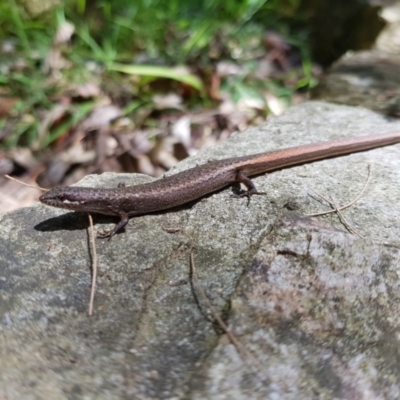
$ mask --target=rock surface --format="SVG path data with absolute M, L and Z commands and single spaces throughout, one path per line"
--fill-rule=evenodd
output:
M 312 95 L 314 99 L 321 99 L 341 104 L 362 106 L 391 116 L 400 117 L 400 77 L 399 73 L 400 67 L 400 56 L 387 54 L 380 51 L 375 50 L 354 53 L 344 57 L 334 64 L 326 75 L 322 77 L 318 85 L 313 91 Z
M 371 50 L 363 51 L 349 52 L 332 65 L 327 73 L 321 78 L 317 87 L 313 90 L 312 97 L 341 104 L 361 106 L 392 116 L 400 117 L 400 78 L 399 74 L 400 66 L 400 2 L 388 2 L 383 8 L 381 16 L 386 22 L 386 26 L 377 38 L 375 44 Z M 319 40 L 323 47 L 327 44 L 323 41 Z M 361 48 L 368 48 L 371 46 L 362 46 Z M 363 26 L 368 27 L 364 20 Z
M 68 212 L 39 205 L 0 215 L 0 398 L 13 399 L 298 399 L 383 399 L 400 398 L 399 340 L 400 336 L 400 243 L 400 144 L 388 147 L 291 168 L 258 177 L 253 182 L 268 195 L 254 197 L 248 207 L 244 199 L 233 198 L 228 188 L 178 210 L 131 219 L 125 233 L 116 236 L 111 242 L 97 240 L 100 276 L 95 301 L 95 315 L 88 318 L 91 255 L 88 246 L 86 214 Z M 359 136 L 400 129 L 400 123 L 363 109 L 318 102 L 311 102 L 293 108 L 286 114 L 236 136 L 222 145 L 184 161 L 171 173 L 215 159 L 258 152 L 342 137 Z M 366 239 L 349 234 L 335 215 L 311 218 L 306 213 L 327 208 L 310 197 L 311 188 L 346 204 L 360 192 L 366 179 L 369 164 L 373 164 L 372 175 L 363 197 L 352 207 L 343 212 L 348 220 Z M 123 179 L 128 185 L 151 180 L 146 176 L 105 174 L 87 177 L 81 184 L 114 187 Z M 213 319 L 197 285 L 204 289 L 210 301 L 246 350 L 239 353 Z M 192 252 L 199 281 L 194 281 L 189 262 Z M 97 217 L 96 229 L 113 220 Z

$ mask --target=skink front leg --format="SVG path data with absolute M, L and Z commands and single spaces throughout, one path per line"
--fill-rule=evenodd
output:
M 98 233 L 97 237 L 102 239 L 106 238 L 110 241 L 113 236 L 121 230 L 127 225 L 129 221 L 129 217 L 127 213 L 126 213 L 122 211 L 118 213 L 121 219 L 115 226 L 112 230 L 106 232 L 100 233 Z

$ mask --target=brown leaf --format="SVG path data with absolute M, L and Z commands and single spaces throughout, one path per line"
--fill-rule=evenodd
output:
M 92 98 L 96 98 L 97 97 L 101 94 L 101 90 L 99 86 L 96 84 L 92 82 L 88 82 L 83 84 L 77 85 L 78 84 L 72 85 L 71 85 L 69 89 L 67 91 L 68 94 L 74 97 L 80 97 L 84 99 Z
M 15 97 L 6 97 L 0 96 L 0 118 L 7 117 L 5 116 L 10 116 L 12 112 L 14 106 L 19 99 Z
M 162 110 L 163 109 L 179 109 L 179 110 L 183 109 L 181 96 L 178 95 L 174 93 L 168 93 L 170 94 L 162 95 L 154 95 L 152 100 L 153 100 L 156 109 Z
M 121 108 L 112 104 L 108 104 L 110 105 L 105 105 L 95 108 L 92 112 L 80 125 L 80 129 L 85 131 L 89 131 L 94 130 L 106 125 L 109 125 L 112 120 L 120 116 L 122 112 Z

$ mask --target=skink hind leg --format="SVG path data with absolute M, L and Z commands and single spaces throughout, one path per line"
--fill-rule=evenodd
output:
M 109 242 L 113 236 L 121 230 L 128 224 L 129 220 L 129 215 L 124 212 L 120 212 L 119 215 L 121 219 L 114 227 L 112 230 L 101 233 L 98 233 L 97 237 L 103 239 L 108 238 Z
M 250 202 L 251 196 L 254 195 L 264 195 L 267 193 L 263 192 L 258 192 L 257 189 L 251 179 L 246 176 L 242 170 L 241 170 L 237 172 L 236 181 L 242 183 L 246 186 L 247 190 L 235 196 L 236 197 L 247 197 L 248 199 L 248 205 Z

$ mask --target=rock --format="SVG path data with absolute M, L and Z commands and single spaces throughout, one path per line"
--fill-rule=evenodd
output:
M 330 65 L 336 60 L 349 51 L 353 51 L 370 48 L 373 44 L 379 34 L 385 26 L 385 22 L 380 15 L 381 6 L 385 6 L 385 1 L 379 0 L 346 0 L 346 2 L 334 0 L 302 0 L 297 12 L 300 16 L 300 20 L 306 21 L 306 28 L 309 33 L 309 40 L 313 56 L 313 61 L 319 63 L 325 67 Z
M 96 240 L 99 265 L 94 317 L 87 316 L 90 287 L 91 254 L 88 248 L 87 216 L 40 205 L 0 215 L 0 398 L 107 399 L 111 398 L 142 399 L 212 399 L 400 398 L 400 369 L 398 359 L 400 277 L 398 273 L 400 225 L 400 144 L 291 168 L 258 177 L 253 181 L 267 196 L 255 196 L 248 207 L 245 199 L 233 198 L 228 188 L 177 210 L 131 219 L 126 231 L 110 241 Z M 400 123 L 361 108 L 341 106 L 320 102 L 310 102 L 290 109 L 285 115 L 271 119 L 264 125 L 237 135 L 223 144 L 182 162 L 170 174 L 214 159 L 246 154 L 337 138 L 400 130 Z M 366 239 L 350 234 L 335 215 L 311 218 L 304 214 L 326 208 L 310 197 L 311 189 L 335 198 L 341 204 L 348 203 L 363 188 L 369 164 L 373 164 L 372 177 L 362 199 L 343 212 L 347 219 Z M 128 185 L 152 180 L 140 175 L 104 174 L 85 178 L 80 184 L 113 187 L 123 180 Z M 197 286 L 202 287 L 213 306 L 245 348 L 247 353 L 239 353 L 213 318 Z M 96 228 L 101 229 L 103 223 L 111 224 L 113 220 L 105 217 L 95 217 Z M 192 253 L 199 281 L 193 281 L 189 260 Z
M 381 14 L 382 19 L 386 22 L 385 27 L 376 39 L 375 43 L 371 50 L 354 52 L 350 51 L 333 64 L 325 75 L 321 78 L 319 83 L 312 93 L 312 98 L 341 104 L 361 106 L 392 116 L 400 117 L 400 79 L 399 75 L 400 63 L 399 51 L 400 47 L 400 5 L 397 1 L 392 4 L 382 4 L 383 8 Z M 326 46 L 325 42 L 319 38 L 319 43 Z M 364 27 L 369 28 L 369 24 L 363 22 Z M 360 49 L 360 47 L 352 47 L 351 49 Z M 362 46 L 361 48 L 367 48 L 370 46 Z
M 318 86 L 313 91 L 311 96 L 315 99 L 321 99 L 341 104 L 361 106 L 392 116 L 400 116 L 400 78 L 399 74 L 400 66 L 400 56 L 389 55 L 377 50 L 372 51 L 358 52 L 344 57 L 332 66 L 328 72 L 320 81 Z
M 36 18 L 41 15 L 50 13 L 50 11 L 54 9 L 56 6 L 60 4 L 60 0 L 19 0 L 18 3 L 20 3 L 25 9 L 31 18 Z

